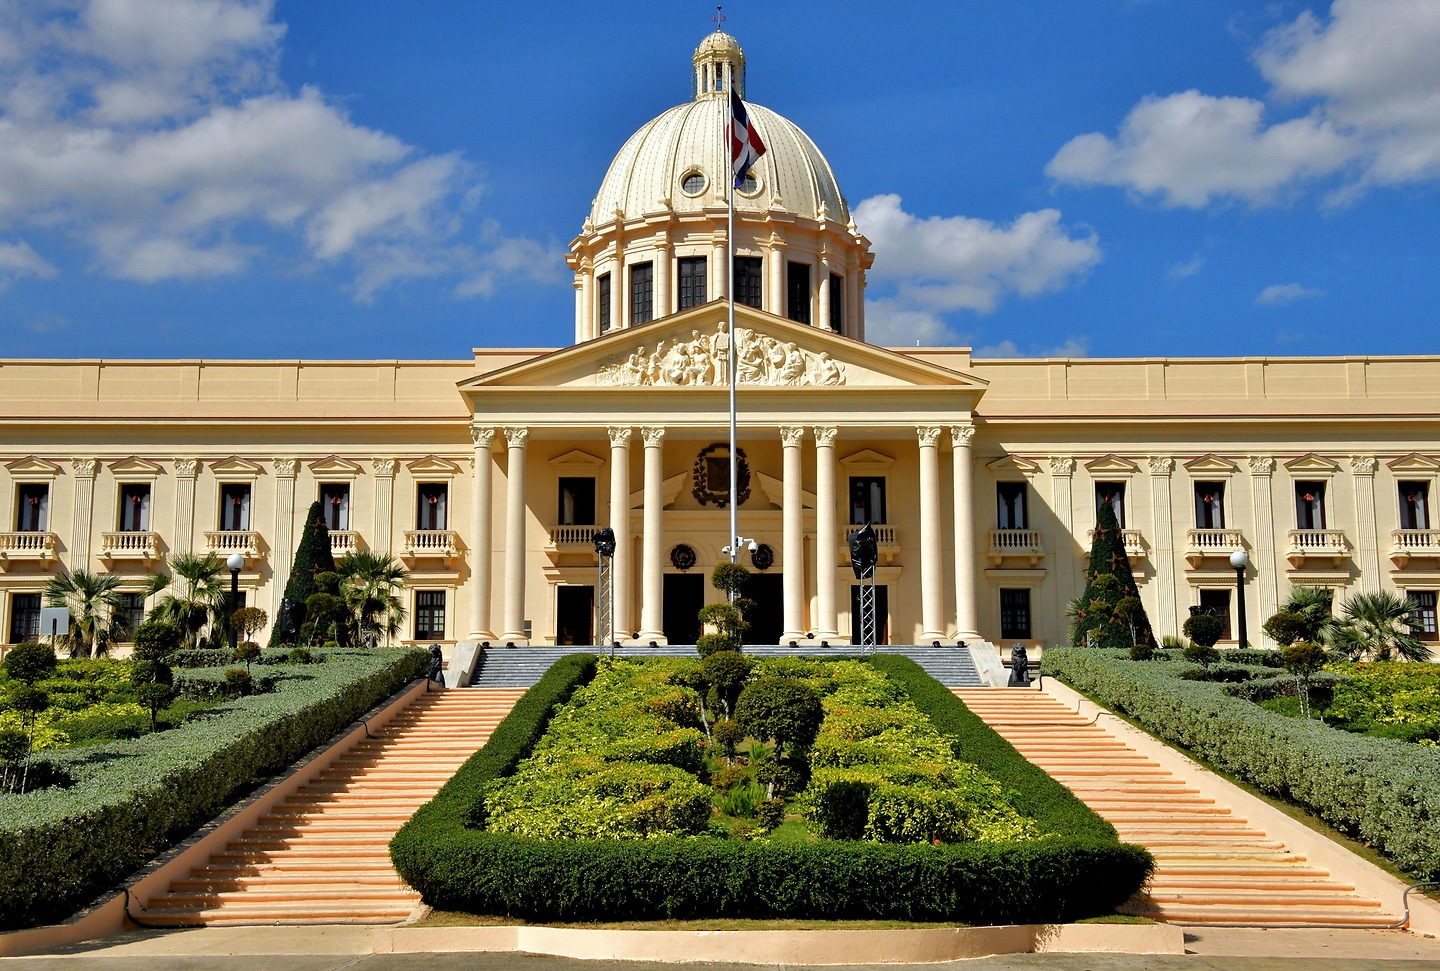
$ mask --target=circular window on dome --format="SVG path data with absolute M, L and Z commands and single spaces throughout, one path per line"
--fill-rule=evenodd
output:
M 687 196 L 696 196 L 702 193 L 707 185 L 707 180 L 704 174 L 697 170 L 691 170 L 684 175 L 681 180 L 681 189 Z
M 740 194 L 747 197 L 754 197 L 760 193 L 762 186 L 753 171 L 747 174 L 743 182 L 737 189 Z

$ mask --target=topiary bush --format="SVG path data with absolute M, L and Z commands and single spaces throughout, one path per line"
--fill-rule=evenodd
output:
M 166 661 L 179 650 L 184 634 L 177 625 L 164 621 L 145 621 L 137 627 L 134 636 L 134 657 L 139 660 Z
M 795 678 L 768 677 L 749 684 L 740 693 L 735 706 L 735 720 L 743 731 L 756 738 L 775 741 L 779 748 L 793 750 L 807 748 L 814 740 L 823 718 L 821 702 L 815 691 Z
M 52 646 L 39 643 L 25 643 L 12 648 L 0 665 L 8 676 L 27 685 L 31 685 L 48 677 L 55 672 L 58 662 Z
M 1203 668 L 1207 668 L 1211 665 L 1217 663 L 1221 660 L 1221 653 L 1211 644 L 1197 643 L 1184 647 L 1181 653 L 1185 660 L 1193 664 L 1199 665 Z
M 1182 626 L 1182 632 L 1198 646 L 1211 648 L 1220 638 L 1224 631 L 1225 623 L 1221 618 L 1210 614 L 1197 613 L 1187 618 Z

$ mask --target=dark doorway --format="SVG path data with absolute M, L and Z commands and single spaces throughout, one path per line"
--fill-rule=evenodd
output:
M 876 645 L 884 645 L 889 643 L 888 628 L 888 586 L 876 584 L 875 589 L 876 617 Z M 859 585 L 852 585 L 850 589 L 850 598 L 852 623 L 851 644 L 861 644 L 861 622 L 859 606 Z
M 780 643 L 780 637 L 783 632 L 783 575 L 768 572 L 751 575 L 746 594 L 754 603 L 749 618 L 751 626 L 743 638 L 746 644 L 775 645 Z
M 556 587 L 556 645 L 594 645 L 593 629 L 594 587 L 590 585 L 562 585 Z
M 664 578 L 663 601 L 663 631 L 669 644 L 695 644 L 702 629 L 697 615 L 704 603 L 704 576 L 698 573 L 688 574 L 666 574 Z

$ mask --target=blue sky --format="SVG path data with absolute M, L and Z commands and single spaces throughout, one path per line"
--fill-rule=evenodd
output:
M 249 2 L 245 0 L 0 0 L 0 356 L 462 358 L 473 345 L 561 346 L 573 338 L 573 295 L 562 259 L 611 157 L 632 130 L 689 95 L 689 54 L 712 24 L 707 4 L 628 3 L 601 14 L 579 4 Z M 1051 0 L 835 5 L 747 1 L 724 10 L 748 57 L 749 97 L 800 123 L 826 153 L 877 255 L 869 292 L 872 341 L 966 344 L 985 354 L 1130 356 L 1440 353 L 1435 262 L 1440 245 L 1440 0 L 1242 3 L 1219 0 Z

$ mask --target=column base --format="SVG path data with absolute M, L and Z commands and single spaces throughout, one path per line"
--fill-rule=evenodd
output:
M 652 642 L 657 645 L 668 645 L 668 640 L 662 632 L 657 631 L 649 632 L 642 630 L 634 638 L 628 639 L 622 639 L 622 643 L 627 643 L 633 646 L 649 646 Z
M 943 644 L 949 639 L 947 633 L 936 631 L 928 632 L 922 631 L 918 636 L 917 641 L 920 646 L 927 646 L 937 641 Z
M 987 639 L 981 633 L 975 630 L 957 632 L 954 636 L 954 639 L 968 641 L 983 641 Z
M 512 644 L 517 647 L 524 646 L 530 646 L 530 638 L 522 631 L 520 632 L 506 632 L 502 633 L 492 640 L 492 648 L 498 647 L 502 648 Z
M 488 630 L 469 632 L 462 640 L 480 642 L 489 641 L 492 645 L 498 639 L 494 633 Z

